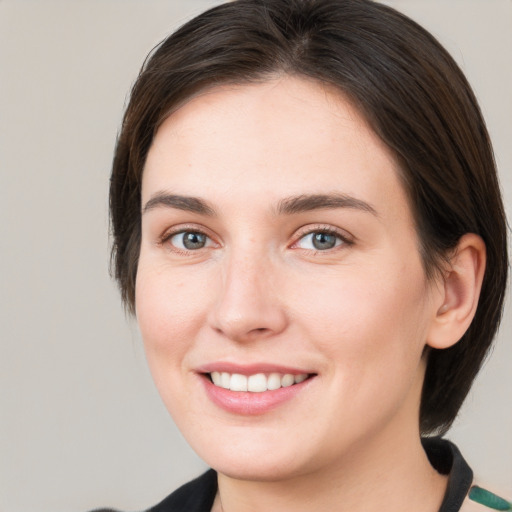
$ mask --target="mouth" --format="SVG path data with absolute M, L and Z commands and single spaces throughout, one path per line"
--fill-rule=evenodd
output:
M 228 390 L 238 392 L 261 393 L 268 391 L 273 391 L 293 386 L 301 383 L 312 377 L 313 374 L 302 373 L 298 374 L 271 372 L 273 373 L 257 373 L 250 375 L 245 375 L 238 373 L 234 373 L 213 371 L 209 373 L 204 374 L 214 386 Z

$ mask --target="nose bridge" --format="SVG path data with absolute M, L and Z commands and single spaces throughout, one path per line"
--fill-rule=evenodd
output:
M 238 247 L 232 247 L 223 261 L 221 275 L 221 282 L 212 316 L 212 326 L 230 339 L 241 341 L 279 333 L 286 325 L 286 318 L 276 288 L 275 278 L 276 270 L 269 252 L 265 250 L 259 245 L 249 241 Z

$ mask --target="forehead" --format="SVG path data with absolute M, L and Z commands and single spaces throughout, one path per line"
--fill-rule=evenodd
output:
M 355 195 L 363 194 L 374 200 L 386 196 L 391 200 L 404 193 L 398 178 L 398 165 L 390 151 L 372 130 L 354 106 L 339 92 L 313 81 L 292 77 L 284 77 L 267 82 L 247 85 L 227 85 L 212 89 L 196 96 L 170 115 L 160 126 L 149 152 L 143 176 L 143 201 L 158 191 L 168 189 L 186 194 L 198 195 L 214 193 L 221 197 L 233 199 L 233 189 L 247 200 L 252 197 L 267 199 L 305 193 L 323 193 L 333 191 Z

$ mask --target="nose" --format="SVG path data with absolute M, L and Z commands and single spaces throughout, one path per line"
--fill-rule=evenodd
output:
M 288 320 L 284 306 L 284 298 L 278 288 L 279 279 L 275 279 L 277 271 L 268 258 L 262 255 L 250 255 L 246 253 L 241 257 L 232 256 L 225 264 L 220 277 L 220 284 L 214 307 L 210 311 L 209 320 L 212 328 L 231 340 L 242 342 L 268 338 L 280 333 L 286 328 Z

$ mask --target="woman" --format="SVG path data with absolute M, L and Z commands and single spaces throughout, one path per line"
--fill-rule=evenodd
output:
M 146 63 L 134 87 L 117 144 L 111 182 L 114 271 L 128 309 L 137 316 L 153 378 L 168 409 L 188 442 L 213 469 L 177 491 L 150 511 L 263 511 L 268 510 L 431 511 L 508 510 L 511 504 L 473 484 L 472 472 L 455 446 L 432 435 L 445 433 L 455 418 L 497 330 L 501 314 L 507 271 L 505 220 L 490 142 L 475 97 L 458 67 L 442 47 L 418 25 L 392 9 L 367 0 L 239 0 L 216 7 L 192 20 L 161 44 Z

